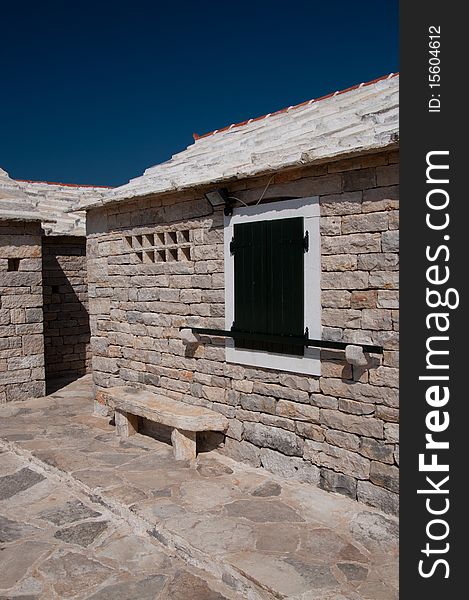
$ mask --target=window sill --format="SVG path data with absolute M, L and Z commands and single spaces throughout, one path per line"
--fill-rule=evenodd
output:
M 321 376 L 320 350 L 315 348 L 305 348 L 303 357 L 290 355 L 235 348 L 233 340 L 226 340 L 225 348 L 226 352 L 225 358 L 227 362 L 240 364 L 252 367 L 267 368 L 277 370 L 316 376 Z

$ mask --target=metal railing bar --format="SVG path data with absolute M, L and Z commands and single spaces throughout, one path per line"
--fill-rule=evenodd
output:
M 276 335 L 248 332 L 192 327 L 180 327 L 180 329 L 189 329 L 194 333 L 211 336 L 228 337 L 235 339 L 247 339 L 262 342 L 273 342 L 296 345 L 307 347 L 315 347 L 319 348 L 345 350 L 346 346 L 353 345 L 360 346 L 364 352 L 382 354 L 384 349 L 381 346 L 357 343 L 358 342 L 343 342 L 323 340 L 317 340 L 304 337 L 281 335 Z

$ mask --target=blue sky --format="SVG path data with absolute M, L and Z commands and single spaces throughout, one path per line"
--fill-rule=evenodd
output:
M 166 160 L 192 142 L 192 132 L 202 133 L 266 113 L 398 70 L 398 0 L 306 2 L 255 1 L 219 2 L 164 2 L 137 0 L 106 2 L 46 1 L 40 2 L 11 2 L 2 4 L 2 33 L 0 37 L 0 165 L 14 178 L 108 185 L 118 185 L 142 173 L 145 168 Z

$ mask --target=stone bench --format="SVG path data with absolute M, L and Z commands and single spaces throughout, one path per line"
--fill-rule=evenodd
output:
M 190 460 L 196 458 L 196 432 L 207 431 L 225 431 L 228 426 L 228 420 L 223 415 L 206 408 L 184 403 L 167 397 L 161 394 L 127 386 L 120 386 L 102 390 L 99 394 L 99 400 L 115 411 L 115 422 L 117 436 L 126 437 L 138 432 L 138 416 L 172 428 L 171 438 L 174 454 L 176 460 Z

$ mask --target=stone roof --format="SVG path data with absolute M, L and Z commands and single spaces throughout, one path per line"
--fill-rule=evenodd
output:
M 86 235 L 86 212 L 78 209 L 82 203 L 98 200 L 110 189 L 102 186 L 79 185 L 36 181 L 24 181 L 18 180 L 17 183 L 32 202 L 43 219 L 45 232 L 49 235 L 69 235 L 82 236 Z M 44 223 L 48 220 L 53 220 L 53 223 Z
M 80 203 L 94 201 L 102 197 L 110 188 L 102 186 L 81 185 L 32 181 L 15 180 L 9 177 L 8 173 L 0 168 L 0 220 L 29 221 L 40 221 L 46 235 L 67 235 L 82 236 L 86 235 L 85 226 L 86 212 L 79 209 Z
M 17 182 L 10 178 L 7 172 L 0 168 L 0 220 L 31 221 L 42 221 L 41 216 L 35 207 L 32 201 Z
M 113 189 L 98 200 L 83 205 L 82 209 L 127 199 L 176 191 L 269 173 L 280 169 L 316 163 L 355 153 L 368 153 L 396 144 L 398 140 L 398 109 L 399 79 L 398 74 L 391 74 L 383 78 L 270 114 L 199 137 L 195 136 L 195 143 L 165 162 L 149 168 L 139 177 L 122 186 Z

